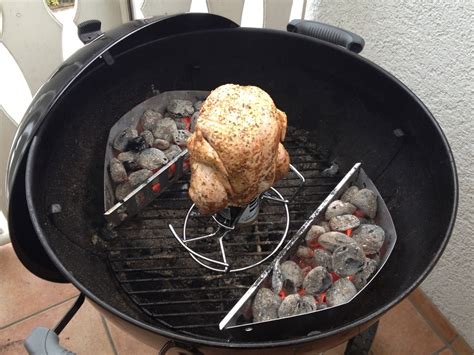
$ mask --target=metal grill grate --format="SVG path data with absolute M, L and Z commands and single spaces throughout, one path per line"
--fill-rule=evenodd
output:
M 121 287 L 131 300 L 147 314 L 166 326 L 185 333 L 222 340 L 226 335 L 218 329 L 218 323 L 253 283 L 270 261 L 259 266 L 239 273 L 226 274 L 214 273 L 196 264 L 185 250 L 176 242 L 168 228 L 169 223 L 180 227 L 188 209 L 192 203 L 187 194 L 188 182 L 189 177 L 183 177 L 138 215 L 117 228 L 118 237 L 110 242 L 108 256 L 110 267 Z M 340 176 L 323 177 L 320 172 L 328 167 L 328 163 L 319 158 L 317 147 L 308 140 L 308 133 L 289 128 L 285 146 L 289 153 L 293 165 L 305 176 L 306 182 L 304 187 L 290 203 L 290 236 L 297 230 L 340 180 Z M 225 244 L 233 247 L 230 256 L 237 260 L 255 261 L 269 254 L 278 242 L 278 238 L 271 238 L 281 229 L 281 215 L 277 214 L 269 207 L 261 209 L 257 220 L 253 225 L 239 229 L 234 239 Z M 300 184 L 297 175 L 289 174 L 287 178 L 279 182 L 275 186 L 285 198 L 289 198 Z M 207 224 L 205 216 L 201 224 L 198 219 L 195 227 L 197 232 L 204 233 Z M 209 245 L 208 256 L 215 256 L 220 252 Z M 202 247 L 205 251 L 208 242 L 203 242 Z M 245 239 L 250 235 L 255 236 L 250 240 Z

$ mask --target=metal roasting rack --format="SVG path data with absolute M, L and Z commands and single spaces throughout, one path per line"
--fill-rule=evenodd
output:
M 184 219 L 182 236 L 179 236 L 172 224 L 169 224 L 169 228 L 175 238 L 197 263 L 210 270 L 217 272 L 240 272 L 254 267 L 261 264 L 272 257 L 282 246 L 287 236 L 290 224 L 290 215 L 288 206 L 290 202 L 304 186 L 305 178 L 294 166 L 290 164 L 290 169 L 298 178 L 300 182 L 290 199 L 286 199 L 273 187 L 263 193 L 251 202 L 248 206 L 240 208 L 236 207 L 229 207 L 212 216 L 217 228 L 213 232 L 190 239 L 187 234 L 190 219 L 199 215 L 193 202 Z M 232 240 L 231 236 L 233 231 L 241 224 L 251 224 L 258 215 L 260 204 L 262 200 L 272 201 L 280 205 L 282 214 L 286 219 L 285 226 L 281 232 L 281 236 L 278 243 L 270 253 L 261 259 L 249 265 L 234 268 L 229 264 L 226 254 L 225 240 Z M 117 203 L 104 213 L 108 229 L 113 229 L 123 222 L 139 213 L 170 186 L 182 177 L 190 169 L 188 149 L 184 149 L 182 152 L 132 191 L 121 201 Z M 207 238 L 213 238 L 218 240 L 221 256 L 221 260 L 205 256 L 188 245 Z
M 241 208 L 229 207 L 211 217 L 217 227 L 215 231 L 211 233 L 191 238 L 187 237 L 188 222 L 192 216 L 196 207 L 194 203 L 189 209 L 184 220 L 182 236 L 179 236 L 172 224 L 169 224 L 169 228 L 175 238 L 197 263 L 204 267 L 217 272 L 240 272 L 252 268 L 261 264 L 273 256 L 280 248 L 284 242 L 288 233 L 290 222 L 290 215 L 288 206 L 291 201 L 284 198 L 275 188 L 271 187 L 251 202 L 248 206 Z M 239 224 L 248 224 L 255 220 L 259 211 L 259 206 L 262 200 L 268 200 L 279 204 L 281 208 L 281 212 L 286 218 L 285 225 L 278 243 L 268 255 L 258 261 L 242 267 L 233 268 L 227 260 L 225 242 L 227 240 L 232 240 L 232 232 L 236 229 Z M 192 242 L 201 241 L 209 238 L 213 238 L 218 239 L 221 256 L 221 260 L 214 259 L 206 256 L 189 246 Z M 305 183 L 304 177 L 294 166 L 290 164 L 290 170 L 293 171 L 300 180 L 300 184 L 291 198 L 297 195 Z M 194 216 L 198 216 L 197 212 Z

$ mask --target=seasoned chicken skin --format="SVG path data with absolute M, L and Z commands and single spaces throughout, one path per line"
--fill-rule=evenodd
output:
M 287 118 L 285 113 L 277 109 L 270 96 L 260 88 L 253 86 L 242 86 L 231 84 L 225 84 L 212 91 L 202 106 L 195 130 L 188 141 L 191 169 L 191 179 L 189 193 L 191 198 L 203 214 L 212 214 L 228 206 L 245 206 L 261 193 L 267 190 L 278 180 L 282 178 L 289 172 L 289 156 L 282 143 L 286 135 Z

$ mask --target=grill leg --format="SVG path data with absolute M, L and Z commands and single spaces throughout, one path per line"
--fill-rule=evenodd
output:
M 345 350 L 344 355 L 368 355 L 375 337 L 379 323 L 378 321 L 372 325 L 366 330 L 358 335 L 354 337 L 349 340 Z

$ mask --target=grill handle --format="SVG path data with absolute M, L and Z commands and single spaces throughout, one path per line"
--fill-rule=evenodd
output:
M 30 336 L 26 339 L 25 343 L 25 347 L 29 355 L 75 355 L 75 353 L 71 352 L 59 345 L 59 338 L 57 334 L 50 329 L 43 327 L 38 327 L 33 330 Z
M 75 355 L 75 353 L 63 348 L 59 343 L 59 336 L 58 336 L 82 305 L 86 297 L 81 293 L 74 304 L 56 326 L 53 330 L 43 327 L 36 327 L 28 337 L 25 342 L 24 345 L 29 355 Z
M 78 36 L 81 41 L 83 44 L 87 44 L 91 42 L 103 34 L 103 32 L 101 32 L 101 21 L 93 19 L 94 20 L 89 20 L 82 22 L 81 23 L 77 25 L 78 31 Z
M 337 45 L 342 46 L 355 53 L 360 53 L 364 47 L 365 43 L 364 39 L 360 36 L 356 34 L 346 30 L 330 25 L 314 21 L 304 20 L 292 20 L 287 26 L 287 31 L 302 34 L 329 42 Z

